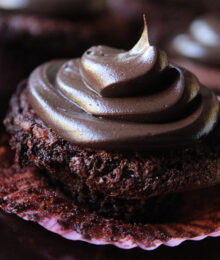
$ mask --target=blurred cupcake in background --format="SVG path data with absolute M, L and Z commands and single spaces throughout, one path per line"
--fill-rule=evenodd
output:
M 175 63 L 187 68 L 195 73 L 202 83 L 208 86 L 213 89 L 219 93 L 220 91 L 220 19 L 218 15 L 212 14 L 206 14 L 194 20 L 189 27 L 185 32 L 181 34 L 177 34 L 169 43 L 167 47 L 170 55 Z

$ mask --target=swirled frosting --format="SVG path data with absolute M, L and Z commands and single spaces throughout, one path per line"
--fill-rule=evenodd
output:
M 209 133 L 213 128 L 218 118 L 219 106 L 216 96 L 208 89 L 200 84 L 195 76 L 188 71 L 168 64 L 167 57 L 164 52 L 149 44 L 146 23 L 143 33 L 137 44 L 129 51 L 120 50 L 104 46 L 93 47 L 86 51 L 81 58 L 68 61 L 53 61 L 40 66 L 30 76 L 27 88 L 30 102 L 35 111 L 45 124 L 56 132 L 61 137 L 73 144 L 94 149 L 101 149 L 135 151 L 147 151 L 165 149 L 180 146 L 190 145 Z
M 220 66 L 220 20 L 217 16 L 211 15 L 207 15 L 193 21 L 187 33 L 178 35 L 174 38 L 171 44 L 172 52 L 175 52 L 177 55 L 192 59 L 193 60 L 201 62 L 208 65 Z

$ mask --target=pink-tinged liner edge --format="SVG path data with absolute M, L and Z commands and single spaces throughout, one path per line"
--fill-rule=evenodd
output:
M 37 223 L 40 225 L 49 231 L 50 231 L 59 235 L 66 239 L 74 241 L 81 241 L 96 245 L 113 245 L 119 248 L 124 249 L 131 249 L 137 247 L 138 247 L 144 250 L 148 250 L 148 251 L 157 249 L 159 246 L 164 245 L 170 247 L 174 247 L 179 245 L 185 241 L 200 241 L 208 237 L 216 237 L 220 236 L 220 227 L 217 228 L 214 232 L 207 234 L 202 234 L 199 236 L 194 237 L 190 238 L 187 237 L 183 238 L 172 238 L 165 242 L 158 240 L 154 241 L 154 245 L 148 246 L 144 245 L 143 243 L 139 243 L 135 241 L 132 237 L 128 236 L 125 238 L 117 242 L 110 241 L 106 241 L 106 239 L 93 239 L 89 240 L 84 238 L 81 234 L 76 232 L 77 231 L 69 230 L 65 230 L 60 226 L 55 217 L 50 217 L 52 218 L 45 218 Z M 30 214 L 25 214 L 25 216 L 21 216 L 23 219 L 29 221 L 28 216 Z

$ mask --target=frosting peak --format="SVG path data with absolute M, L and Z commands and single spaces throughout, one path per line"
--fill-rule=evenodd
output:
M 142 93 L 147 89 L 152 88 L 152 84 L 145 84 L 150 77 L 154 76 L 156 72 L 162 71 L 168 64 L 167 58 L 165 53 L 150 45 L 148 39 L 147 27 L 145 22 L 144 30 L 140 39 L 136 45 L 129 51 L 120 50 L 104 46 L 92 47 L 83 54 L 80 65 L 80 70 L 84 83 L 98 94 L 104 97 L 113 97 L 128 96 Z
M 138 43 L 128 52 L 104 46 L 92 47 L 84 53 L 81 59 L 75 59 L 68 61 L 53 61 L 39 67 L 31 74 L 28 84 L 28 93 L 31 104 L 38 115 L 46 124 L 66 140 L 74 144 L 97 149 L 122 150 L 129 151 L 149 151 L 189 145 L 206 135 L 213 129 L 218 117 L 219 105 L 217 98 L 211 91 L 200 84 L 196 77 L 187 70 L 168 64 L 166 54 L 149 44 L 146 25 L 144 31 Z

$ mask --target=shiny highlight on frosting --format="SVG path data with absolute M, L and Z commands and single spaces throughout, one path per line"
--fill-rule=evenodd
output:
M 186 70 L 169 64 L 165 53 L 149 44 L 146 23 L 143 33 L 137 44 L 129 51 L 120 50 L 104 46 L 93 47 L 86 51 L 81 58 L 68 61 L 53 61 L 40 66 L 30 76 L 27 89 L 30 101 L 35 111 L 45 124 L 70 143 L 88 148 L 121 151 L 148 151 L 174 148 L 190 145 L 212 131 L 218 118 L 219 106 L 217 98 L 211 91 L 200 84 L 195 76 Z

